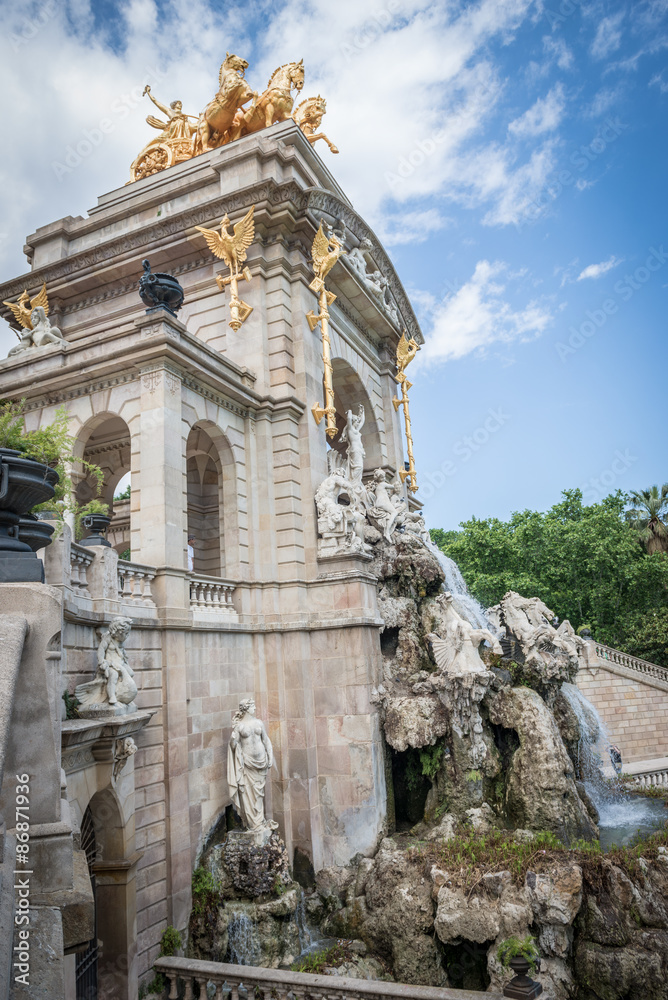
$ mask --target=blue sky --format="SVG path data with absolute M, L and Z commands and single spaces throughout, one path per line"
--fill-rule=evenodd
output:
M 219 63 L 228 49 L 249 59 L 248 79 L 260 90 L 277 64 L 304 56 L 307 94 L 320 92 L 329 101 L 325 129 L 341 150 L 339 157 L 320 151 L 357 208 L 383 240 L 413 301 L 428 343 L 412 365 L 412 417 L 420 491 L 430 526 L 451 528 L 472 515 L 505 517 L 516 508 L 544 509 L 559 499 L 560 490 L 580 485 L 590 503 L 612 490 L 640 488 L 668 479 L 663 413 L 667 360 L 668 235 L 665 198 L 668 8 L 666 0 L 630 4 L 503 0 L 436 4 L 412 0 L 231 3 L 41 1 L 17 5 L 0 2 L 0 73 L 8 118 L 25 124 L 0 163 L 0 273 L 4 279 L 27 270 L 21 251 L 25 234 L 64 215 L 85 214 L 98 195 L 125 182 L 129 163 L 147 139 L 148 100 L 139 97 L 147 81 L 160 101 L 183 100 L 185 111 L 195 115 L 214 92 Z M 114 128 L 76 167 L 62 170 L 66 155 L 105 116 Z M 14 335 L 2 323 L 0 353 L 11 347 Z

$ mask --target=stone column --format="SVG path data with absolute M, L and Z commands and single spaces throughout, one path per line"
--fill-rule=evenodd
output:
M 186 466 L 181 407 L 181 382 L 176 374 L 161 363 L 142 370 L 141 381 L 140 450 L 139 475 L 141 517 L 139 562 L 158 567 L 154 588 L 154 597 L 162 617 L 186 619 L 189 608 L 189 598 L 185 559 L 187 525 L 186 508 Z

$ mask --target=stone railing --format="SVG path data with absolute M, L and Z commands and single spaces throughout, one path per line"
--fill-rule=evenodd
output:
M 156 575 L 156 568 L 124 560 L 118 559 L 118 600 L 125 604 L 129 604 L 138 609 L 143 608 L 155 609 L 155 603 L 152 595 L 151 584 Z
M 70 587 L 73 593 L 76 597 L 91 598 L 88 584 L 87 572 L 95 557 L 95 552 L 92 547 L 82 546 L 72 541 L 70 548 Z
M 233 582 L 214 577 L 190 575 L 190 603 L 191 611 L 198 616 L 203 614 L 223 616 L 236 616 L 236 610 L 232 602 L 232 597 L 236 586 Z
M 668 668 L 663 667 L 658 665 L 630 655 L 599 643 L 594 643 L 596 654 L 600 659 L 609 661 L 616 664 L 668 683 Z
M 194 1000 L 196 983 L 199 987 L 199 997 L 207 998 L 207 982 L 215 985 L 215 1000 L 222 1000 L 225 996 L 232 1000 L 239 1000 L 239 987 L 243 987 L 248 997 L 260 997 L 264 1000 L 293 998 L 299 1000 L 382 1000 L 398 997 L 410 1000 L 501 1000 L 501 994 L 486 992 L 417 986 L 404 984 L 352 979 L 344 977 L 308 974 L 179 958 L 162 957 L 155 962 L 154 969 L 164 974 L 170 982 L 169 1000 L 176 1000 L 180 995 L 186 1000 Z M 178 979 L 184 981 L 185 993 L 179 993 Z

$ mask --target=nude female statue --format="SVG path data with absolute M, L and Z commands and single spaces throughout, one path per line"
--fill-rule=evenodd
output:
M 255 717 L 255 703 L 253 699 L 240 701 L 239 708 L 233 718 L 233 729 L 228 748 L 227 777 L 233 803 L 242 820 L 244 827 L 249 830 L 276 829 L 279 824 L 265 818 L 264 798 L 267 775 L 274 762 L 272 745 L 262 721 Z

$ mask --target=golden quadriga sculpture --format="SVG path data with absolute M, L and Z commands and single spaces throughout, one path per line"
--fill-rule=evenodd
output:
M 166 122 L 151 116 L 146 117 L 147 123 L 162 132 L 144 147 L 131 165 L 131 181 L 140 180 L 199 154 L 219 147 L 246 135 L 293 117 L 312 144 L 322 138 L 334 154 L 339 151 L 323 132 L 318 132 L 326 109 L 326 102 L 321 96 L 306 98 L 293 113 L 294 95 L 300 93 L 304 84 L 304 61 L 286 63 L 275 70 L 262 94 L 254 90 L 244 77 L 249 62 L 234 54 L 226 53 L 226 57 L 220 68 L 218 91 L 196 119 L 182 112 L 181 101 L 173 101 L 169 108 L 154 99 L 148 84 L 144 92 L 167 117 Z
M 329 438 L 335 437 L 337 432 L 331 357 L 331 347 L 329 335 L 329 306 L 336 300 L 336 295 L 326 289 L 324 279 L 340 257 L 345 252 L 340 241 L 332 231 L 328 236 L 323 231 L 322 220 L 312 246 L 312 263 L 315 276 L 309 286 L 319 296 L 319 314 L 315 315 L 311 309 L 307 314 L 307 319 L 312 332 L 320 322 L 322 335 L 322 354 L 324 370 L 323 379 L 325 406 L 315 403 L 311 409 L 317 425 L 326 417 L 326 433 Z
M 396 412 L 399 406 L 403 406 L 404 413 L 405 429 L 409 466 L 408 470 L 400 469 L 399 474 L 402 483 L 408 479 L 408 488 L 413 494 L 418 489 L 414 459 L 409 407 L 408 391 L 412 386 L 405 373 L 405 369 L 413 359 L 420 348 L 415 339 L 406 337 L 406 331 L 403 332 L 398 345 L 396 358 L 397 374 L 394 379 L 401 386 L 402 394 L 401 400 L 394 396 L 392 401 Z
M 20 342 L 8 352 L 8 357 L 29 350 L 34 347 L 41 347 L 53 343 L 60 344 L 64 343 L 64 338 L 61 332 L 57 327 L 53 327 L 48 319 L 49 307 L 46 286 L 44 283 L 39 293 L 32 300 L 25 289 L 15 303 L 8 301 L 3 302 L 12 312 L 16 321 L 21 325 L 21 332 L 16 331 Z
M 248 266 L 241 268 L 247 257 L 247 250 L 253 242 L 255 229 L 254 224 L 254 204 L 241 221 L 236 224 L 232 233 L 228 232 L 230 221 L 226 214 L 221 222 L 220 233 L 199 226 L 195 228 L 202 233 L 210 249 L 214 255 L 225 262 L 230 269 L 230 276 L 217 275 L 216 281 L 221 292 L 228 283 L 231 291 L 230 305 L 231 317 L 229 325 L 236 333 L 252 311 L 252 307 L 238 296 L 238 283 L 240 279 L 251 281 L 251 274 Z

